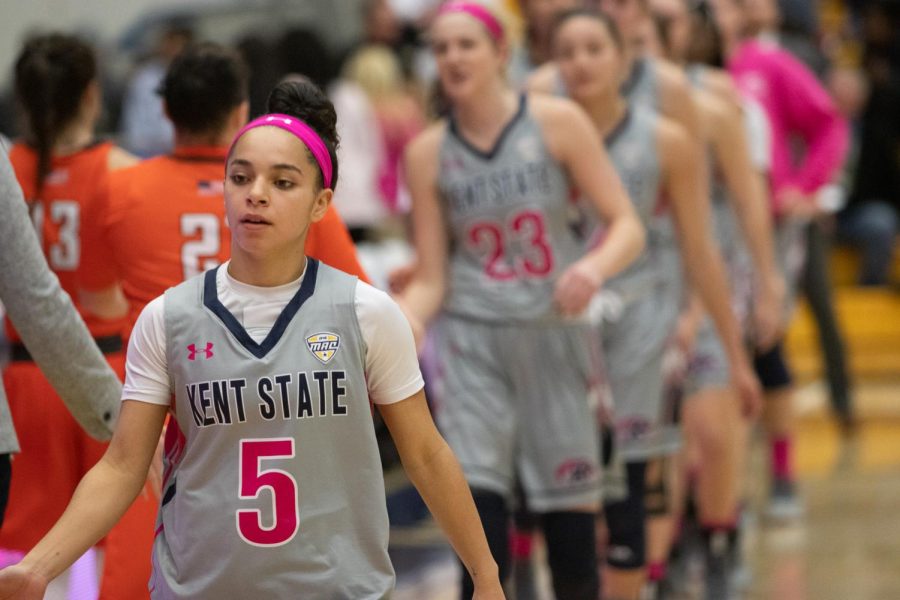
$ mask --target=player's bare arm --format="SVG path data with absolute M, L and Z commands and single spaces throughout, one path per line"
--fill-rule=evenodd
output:
M 438 154 L 441 141 L 444 135 L 445 126 L 440 122 L 426 130 L 407 147 L 404 159 L 405 178 L 412 198 L 412 217 L 413 241 L 417 257 L 416 267 L 410 280 L 397 300 L 401 307 L 413 324 L 415 332 L 416 324 L 426 324 L 440 309 L 446 285 L 447 239 L 436 184 L 439 165 Z
M 423 390 L 398 403 L 379 405 L 379 410 L 394 439 L 406 472 L 441 527 L 475 583 L 475 598 L 484 599 L 504 598 L 498 577 L 498 568 L 490 552 L 472 496 L 461 469 L 450 448 L 438 432 L 432 420 Z
M 776 265 L 773 248 L 772 225 L 763 181 L 752 165 L 749 152 L 749 146 L 740 109 L 701 91 L 698 101 L 702 108 L 702 117 L 709 125 L 703 129 L 709 132 L 709 139 L 715 159 L 730 192 L 728 196 L 732 202 L 753 261 L 760 285 L 757 296 L 756 309 L 758 325 L 762 325 L 759 335 L 761 344 L 766 345 L 774 342 L 780 335 L 783 325 L 781 318 L 785 285 Z
M 83 478 L 66 510 L 56 524 L 16 567 L 0 571 L 0 598 L 29 598 L 35 586 L 41 590 L 109 531 L 125 511 L 143 487 L 168 407 L 141 402 L 125 401 L 110 445 L 103 457 Z M 27 581 L 21 596 L 13 591 L 21 586 Z
M 551 153 L 565 167 L 576 187 L 589 201 L 607 227 L 607 236 L 603 244 L 572 265 L 560 278 L 557 285 L 556 300 L 564 314 L 580 314 L 603 281 L 620 272 L 639 256 L 645 245 L 645 231 L 610 160 L 593 125 L 585 113 L 572 101 L 557 98 L 532 97 L 532 109 L 539 122 Z
M 703 161 L 696 151 L 697 145 L 689 140 L 684 130 L 671 123 L 660 123 L 659 137 L 665 184 L 672 202 L 672 212 L 688 278 L 712 318 L 727 353 L 734 383 L 743 400 L 748 413 L 755 413 L 760 403 L 760 390 L 742 343 L 741 331 L 730 306 L 730 298 L 723 260 L 710 234 L 710 208 L 708 199 L 701 194 L 703 175 L 699 166 Z

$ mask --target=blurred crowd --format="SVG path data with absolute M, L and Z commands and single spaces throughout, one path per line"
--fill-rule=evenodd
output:
M 440 2 L 436 0 L 360 0 L 361 37 L 354 46 L 336 49 L 328 42 L 326 29 L 319 24 L 295 27 L 271 36 L 253 30 L 234 42 L 250 68 L 250 116 L 261 114 L 267 93 L 281 78 L 293 74 L 307 77 L 329 92 L 337 108 L 347 176 L 336 196 L 336 206 L 359 243 L 386 239 L 399 232 L 396 218 L 409 208 L 398 166 L 404 145 L 440 110 L 433 93 L 436 73 L 424 33 Z M 779 42 L 799 58 L 824 82 L 838 107 L 852 124 L 852 148 L 839 185 L 823 200 L 826 213 L 836 215 L 824 224 L 829 238 L 859 249 L 858 282 L 862 285 L 890 285 L 894 246 L 900 221 L 900 5 L 896 0 L 859 1 L 819 0 L 780 0 Z M 174 143 L 174 131 L 163 111 L 157 88 L 171 59 L 195 37 L 195 23 L 185 14 L 162 25 L 153 51 L 138 59 L 120 93 L 109 93 L 100 129 L 134 154 L 143 158 L 170 152 Z M 504 0 L 501 5 L 517 43 L 511 56 L 508 77 L 520 85 L 530 70 L 550 58 L 550 36 L 556 12 L 576 3 L 559 0 Z M 10 110 L 0 120 L 1 132 L 11 138 L 18 134 Z

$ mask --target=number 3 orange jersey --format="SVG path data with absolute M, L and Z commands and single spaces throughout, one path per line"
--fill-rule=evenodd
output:
M 57 275 L 62 286 L 78 306 L 78 291 L 86 277 L 91 280 L 93 290 L 105 289 L 116 283 L 116 268 L 102 240 L 89 233 L 90 225 L 99 219 L 96 193 L 109 175 L 109 155 L 114 145 L 108 142 L 94 144 L 70 155 L 52 158 L 50 171 L 45 180 L 39 198 L 36 188 L 37 155 L 34 150 L 22 144 L 15 144 L 8 154 L 23 191 L 42 247 L 50 267 Z M 101 320 L 81 312 L 93 336 L 113 335 L 122 331 L 124 321 Z
M 103 238 L 113 253 L 124 292 L 129 302 L 132 323 L 148 302 L 169 288 L 228 259 L 230 255 L 230 232 L 225 222 L 223 189 L 224 167 L 227 149 L 220 147 L 178 147 L 172 155 L 155 158 L 111 174 L 101 194 L 99 205 L 104 215 L 98 222 L 100 228 L 92 234 Z M 307 244 L 307 254 L 345 271 L 366 278 L 357 260 L 352 242 L 342 222 L 333 214 L 312 226 Z M 104 281 L 87 277 L 81 282 L 90 290 L 100 288 Z

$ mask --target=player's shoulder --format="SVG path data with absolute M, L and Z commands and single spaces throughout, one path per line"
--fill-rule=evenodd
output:
M 9 160 L 15 165 L 16 161 L 31 160 L 36 159 L 36 152 L 29 146 L 20 140 L 16 140 L 9 148 L 8 153 Z
M 577 123 L 580 127 L 587 121 L 587 117 L 577 103 L 566 97 L 537 93 L 528 93 L 527 100 L 529 113 L 541 126 L 550 128 L 563 127 Z
M 720 99 L 731 104 L 738 110 L 742 104 L 742 99 L 731 75 L 725 70 L 711 67 L 704 70 L 703 81 L 704 87 L 710 91 Z
M 707 130 L 714 131 L 716 127 L 720 126 L 730 119 L 741 119 L 741 110 L 739 105 L 736 105 L 718 95 L 708 88 L 695 88 L 691 94 L 697 107 L 701 121 Z
M 414 160 L 418 157 L 425 155 L 435 155 L 437 152 L 446 134 L 448 125 L 446 119 L 441 119 L 431 124 L 413 138 L 407 146 L 406 152 L 407 160 Z
M 396 301 L 386 292 L 359 279 L 356 284 L 355 293 L 355 297 L 358 313 L 360 310 L 374 317 L 378 315 L 382 317 L 388 316 L 402 312 Z
M 691 86 L 688 78 L 683 69 L 674 63 L 665 59 L 655 58 L 651 62 L 652 68 L 660 85 L 663 90 L 687 92 Z
M 140 162 L 139 158 L 120 147 L 113 145 L 111 145 L 108 151 L 107 158 L 108 169 L 112 172 L 134 166 Z
M 166 306 L 166 294 L 164 293 L 159 295 L 146 304 L 140 312 L 134 326 L 132 337 L 136 334 L 145 338 L 152 331 L 158 330 L 164 326 Z
M 527 91 L 548 94 L 552 94 L 556 91 L 556 87 L 559 79 L 559 70 L 555 62 L 550 61 L 544 64 L 533 71 L 528 77 L 524 86 Z
M 661 115 L 655 114 L 654 129 L 656 134 L 657 144 L 660 149 L 665 156 L 673 156 L 683 151 L 691 142 L 691 137 L 683 125 L 671 118 Z

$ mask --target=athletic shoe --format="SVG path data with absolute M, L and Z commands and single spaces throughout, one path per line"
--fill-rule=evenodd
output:
M 798 520 L 804 516 L 805 512 L 802 502 L 797 493 L 793 481 L 785 480 L 775 480 L 772 484 L 769 501 L 766 510 L 766 515 L 769 520 L 780 522 L 786 522 Z

